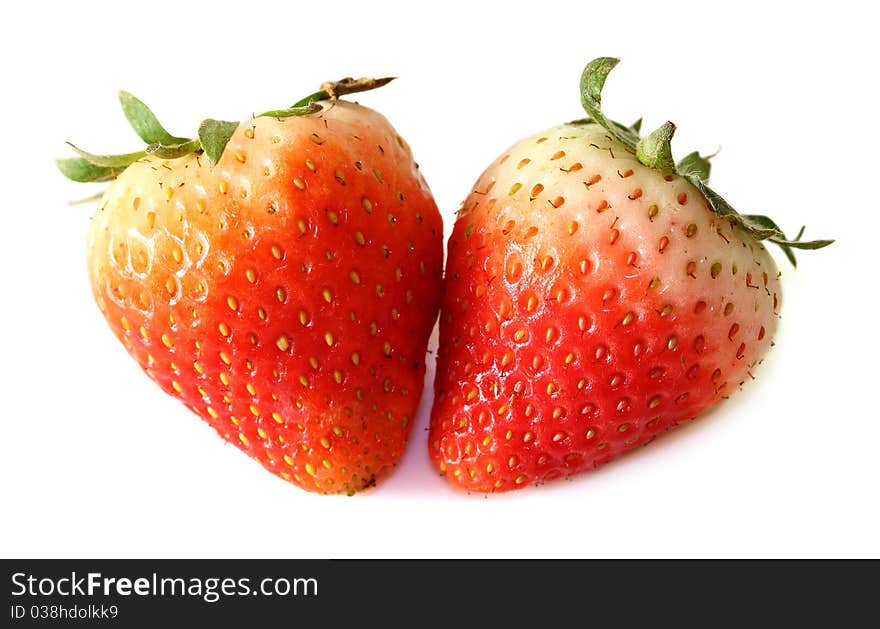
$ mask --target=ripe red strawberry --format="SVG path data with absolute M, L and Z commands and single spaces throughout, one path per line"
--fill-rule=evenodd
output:
M 268 470 L 308 490 L 324 493 L 352 493 L 372 485 L 393 467 L 404 447 L 422 390 L 426 344 L 437 313 L 442 260 L 442 222 L 431 194 L 406 144 L 381 114 L 356 104 L 335 99 L 336 95 L 371 88 L 384 82 L 348 81 L 330 85 L 287 110 L 269 112 L 240 124 L 205 120 L 196 139 L 170 137 L 143 103 L 123 92 L 122 104 L 134 128 L 150 146 L 143 152 L 104 158 L 79 151 L 83 157 L 58 162 L 64 173 L 77 180 L 116 179 L 103 196 L 89 232 L 88 265 L 95 298 L 110 327 L 151 378 Z
M 474 492 L 506 491 L 594 468 L 711 408 L 749 379 L 772 342 L 780 309 L 779 271 L 760 240 L 778 243 L 792 259 L 791 248 L 819 248 L 830 241 L 790 241 L 767 217 L 739 215 L 706 185 L 708 160 L 692 153 L 676 167 L 668 145 L 675 127 L 670 122 L 640 141 L 637 130 L 607 120 L 599 109 L 601 88 L 617 60 L 605 58 L 589 63 L 582 78 L 583 103 L 591 118 L 551 128 L 515 144 L 483 173 L 461 209 L 450 240 L 440 321 L 440 346 L 429 445 L 432 460 L 450 481 Z

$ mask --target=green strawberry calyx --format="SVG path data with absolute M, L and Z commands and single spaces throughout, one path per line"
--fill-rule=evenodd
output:
M 67 178 L 79 182 L 100 182 L 113 180 L 131 164 L 149 155 L 165 159 L 173 159 L 196 153 L 204 153 L 212 165 L 219 161 L 231 136 L 239 126 L 239 122 L 210 119 L 203 120 L 198 129 L 196 138 L 174 137 L 164 128 L 150 109 L 140 100 L 126 91 L 120 91 L 119 98 L 123 112 L 134 131 L 147 144 L 144 149 L 130 153 L 113 155 L 100 155 L 87 152 L 68 142 L 69 146 L 77 153 L 78 157 L 58 159 L 55 164 Z M 319 90 L 298 101 L 286 109 L 269 110 L 254 117 L 283 118 L 313 114 L 322 110 L 321 101 L 334 101 L 343 95 L 371 90 L 389 83 L 395 77 L 387 77 L 378 79 L 364 78 L 357 79 L 347 78 L 322 84 Z
M 582 74 L 580 84 L 581 102 L 590 118 L 574 121 L 575 124 L 597 123 L 636 156 L 640 163 L 668 175 L 679 175 L 696 187 L 705 198 L 709 206 L 718 216 L 726 218 L 739 226 L 756 240 L 767 240 L 779 246 L 792 264 L 796 267 L 796 260 L 793 249 L 819 249 L 832 244 L 833 240 L 802 241 L 803 226 L 795 239 L 789 239 L 778 225 L 767 216 L 739 213 L 722 197 L 707 185 L 710 171 L 710 159 L 715 155 L 703 156 L 696 152 L 691 153 L 676 163 L 672 156 L 671 141 L 677 127 L 669 120 L 645 137 L 640 136 L 641 119 L 629 127 L 609 119 L 601 112 L 601 94 L 608 74 L 619 62 L 618 58 L 600 57 L 587 64 Z

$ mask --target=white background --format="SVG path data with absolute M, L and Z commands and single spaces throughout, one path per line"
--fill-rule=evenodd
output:
M 880 418 L 877 380 L 878 206 L 877 65 L 880 55 L 870 3 L 746 3 L 722 9 L 709 2 L 496 3 L 334 3 L 319 0 L 263 6 L 256 2 L 190 4 L 182 2 L 7 4 L 0 41 L 4 94 L 0 99 L 3 220 L 0 224 L 0 391 L 2 395 L 0 556 L 401 557 L 880 557 Z M 294 102 L 325 80 L 348 75 L 397 75 L 400 80 L 359 100 L 385 113 L 413 148 L 450 229 L 455 211 L 481 170 L 509 144 L 542 128 L 581 116 L 577 80 L 586 61 L 605 54 L 624 58 L 606 85 L 605 110 L 625 122 L 644 115 L 649 129 L 669 118 L 678 124 L 677 151 L 724 149 L 714 161 L 713 186 L 744 211 L 769 214 L 792 232 L 806 222 L 808 236 L 837 238 L 831 249 L 801 254 L 797 272 L 779 255 L 784 282 L 783 320 L 776 344 L 754 382 L 713 413 L 594 473 L 501 497 L 466 496 L 435 475 L 426 454 L 427 394 L 401 466 L 379 488 L 354 498 L 313 496 L 271 476 L 148 381 L 107 329 L 91 298 L 85 266 L 85 236 L 93 208 L 65 204 L 94 190 L 64 181 L 51 160 L 66 154 L 65 139 L 99 152 L 127 152 L 138 147 L 117 106 L 116 89 L 128 89 L 146 101 L 174 134 L 190 134 L 204 116 L 232 119 Z

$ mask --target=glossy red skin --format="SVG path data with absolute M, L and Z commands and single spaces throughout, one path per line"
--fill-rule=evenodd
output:
M 564 271 L 536 277 L 527 290 L 511 289 L 509 299 L 521 313 L 531 295 L 542 303 L 531 318 L 504 318 L 498 300 L 451 296 L 456 289 L 450 286 L 441 321 L 442 344 L 466 344 L 466 351 L 441 352 L 439 372 L 456 374 L 464 386 L 447 382 L 438 392 L 436 417 L 443 417 L 434 433 L 455 433 L 455 439 L 446 439 L 443 460 L 446 473 L 455 463 L 478 474 L 464 485 L 476 491 L 496 491 L 539 480 L 549 480 L 602 465 L 630 448 L 646 443 L 681 420 L 697 415 L 717 397 L 716 386 L 690 387 L 698 376 L 705 381 L 709 374 L 699 373 L 700 358 L 693 349 L 693 339 L 703 332 L 698 317 L 690 313 L 645 329 L 619 325 L 629 310 L 625 300 L 630 292 L 644 293 L 647 279 L 636 273 L 617 285 L 620 297 L 603 304 L 601 291 L 580 289 L 565 304 L 546 298 L 554 285 L 583 286 L 581 276 L 567 264 Z M 498 267 L 506 239 L 499 236 L 476 240 L 462 256 L 459 229 L 450 240 L 450 260 L 462 260 L 480 250 L 489 255 L 475 257 L 474 266 Z M 497 478 L 484 473 L 486 466 L 468 465 L 476 452 L 490 451 L 496 468 L 504 465 L 511 473 L 502 486 L 494 487 Z M 648 401 L 657 395 L 667 402 L 645 418 Z M 642 303 L 642 308 L 660 310 L 664 303 L 649 296 Z M 475 330 L 460 329 L 458 316 L 466 316 Z M 516 347 L 516 359 L 504 367 L 504 354 Z M 683 346 L 669 350 L 668 338 L 676 334 Z M 608 257 L 622 279 L 629 269 Z M 449 284 L 454 284 L 459 265 L 451 263 Z M 520 342 L 514 336 L 518 329 L 529 330 Z M 504 431 L 498 432 L 498 415 L 504 415 Z M 471 390 L 479 392 L 475 400 L 466 401 Z M 481 374 L 478 380 L 466 377 L 475 370 Z M 576 357 L 568 365 L 565 358 L 574 352 Z M 490 448 L 479 447 L 488 438 Z M 579 320 L 587 318 L 583 331 Z M 498 414 L 503 405 L 510 410 Z M 455 429 L 463 419 L 465 427 Z
M 342 103 L 320 115 L 279 121 L 262 118 L 241 125 L 215 168 L 195 155 L 171 162 L 148 161 L 131 166 L 108 192 L 90 233 L 90 273 L 97 302 L 115 333 L 152 379 L 209 423 L 221 435 L 277 475 L 308 490 L 324 493 L 351 493 L 373 485 L 391 469 L 402 452 L 422 392 L 426 343 L 436 317 L 442 262 L 442 224 L 438 210 L 404 143 L 382 117 L 367 109 Z M 138 241 L 146 242 L 146 263 L 139 262 Z
M 501 163 L 529 154 L 535 165 L 539 148 L 516 146 L 485 173 L 466 202 L 450 238 L 440 322 L 440 347 L 428 450 L 436 466 L 452 483 L 475 492 L 507 491 L 593 469 L 699 415 L 734 390 L 765 353 L 778 317 L 775 269 L 765 251 L 706 209 L 688 183 L 667 180 L 652 172 L 631 178 L 620 149 L 615 160 L 587 160 L 592 154 L 569 143 L 560 167 L 570 167 L 577 155 L 579 172 L 557 177 L 577 177 L 561 207 L 544 209 L 559 191 L 550 184 L 527 202 L 508 192 L 514 182 L 494 179 Z M 682 233 L 691 219 L 708 238 L 709 246 Z M 665 209 L 650 222 L 646 213 L 652 202 Z M 710 275 L 714 260 L 724 260 L 725 274 Z M 730 260 L 739 261 L 740 272 L 731 274 Z M 664 197 L 646 198 L 648 190 L 659 190 Z M 580 180 L 595 181 L 585 192 Z M 670 250 L 657 256 L 658 241 L 662 246 Z M 562 128 L 563 138 L 577 131 Z M 690 200 L 678 195 L 689 190 Z

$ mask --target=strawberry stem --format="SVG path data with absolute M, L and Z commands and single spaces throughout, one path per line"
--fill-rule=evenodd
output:
M 383 86 L 395 79 L 397 77 L 386 77 L 377 79 L 367 78 L 352 79 L 350 76 L 336 81 L 322 83 L 320 91 L 307 98 L 318 97 L 314 100 L 323 100 L 327 98 L 332 100 L 336 100 L 341 96 L 349 94 L 372 90 Z M 323 93 L 326 96 L 318 96 Z
M 322 108 L 316 103 L 323 100 L 338 100 L 338 96 L 376 89 L 392 81 L 396 77 L 388 77 L 377 79 L 367 78 L 353 79 L 349 77 L 336 81 L 323 83 L 319 90 L 293 104 L 290 108 L 281 110 L 271 110 L 258 115 L 257 117 L 270 117 L 283 118 L 298 115 L 305 115 L 316 112 Z
M 676 172 L 676 165 L 672 157 L 671 140 L 676 129 L 674 123 L 668 121 L 655 131 L 639 140 L 636 146 L 636 155 L 640 162 L 665 174 L 671 174 Z
M 123 113 L 134 131 L 147 145 L 144 149 L 131 153 L 112 155 L 101 155 L 88 152 L 68 143 L 80 157 L 55 160 L 57 167 L 68 179 L 79 182 L 96 182 L 114 180 L 126 167 L 147 155 L 151 155 L 164 159 L 175 159 L 191 154 L 205 152 L 211 164 L 215 164 L 221 157 L 229 140 L 240 123 L 236 122 L 205 119 L 200 125 L 196 139 L 173 136 L 163 127 L 149 107 L 129 92 L 119 91 L 119 98 Z M 395 77 L 354 79 L 350 77 L 322 84 L 319 90 L 302 99 L 287 109 L 266 111 L 258 116 L 280 118 L 313 114 L 323 109 L 317 102 L 327 100 L 336 101 L 340 96 L 375 89 L 388 83 Z

